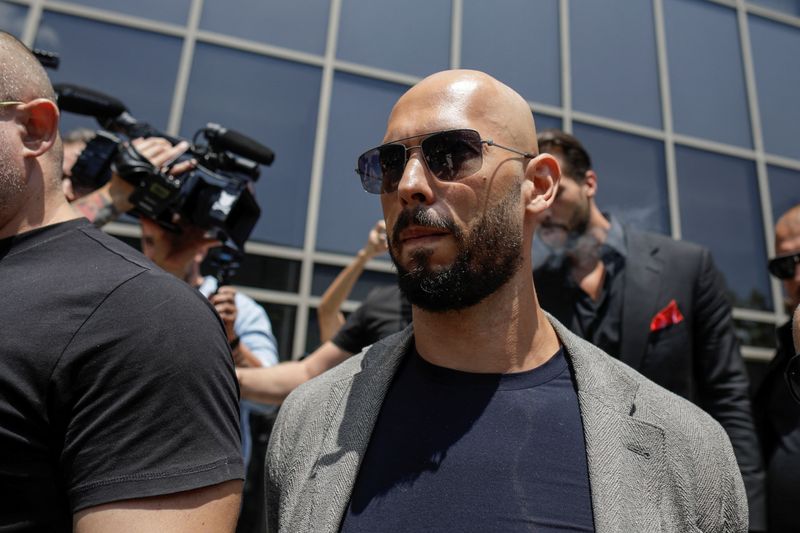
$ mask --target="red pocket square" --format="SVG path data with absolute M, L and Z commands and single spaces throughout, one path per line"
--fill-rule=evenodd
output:
M 676 302 L 673 298 L 667 306 L 656 314 L 653 318 L 650 325 L 650 331 L 653 332 L 663 329 L 670 325 L 677 324 L 683 321 L 684 318 L 678 307 Z

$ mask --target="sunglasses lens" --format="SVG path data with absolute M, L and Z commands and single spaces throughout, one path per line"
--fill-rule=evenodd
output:
M 794 277 L 796 264 L 797 255 L 793 255 L 789 256 L 775 258 L 769 261 L 768 268 L 771 274 L 780 279 L 789 279 Z
M 444 181 L 451 181 L 460 179 L 475 173 L 482 167 L 482 150 L 479 133 L 473 130 L 456 130 L 433 134 L 422 141 L 421 146 L 428 167 L 437 179 Z
M 789 362 L 785 375 L 788 386 L 791 394 L 796 401 L 800 404 L 800 355 L 795 355 Z
M 367 151 L 358 158 L 358 166 L 357 171 L 361 178 L 363 188 L 368 192 L 378 194 L 395 191 L 405 167 L 405 150 L 403 146 L 389 144 Z

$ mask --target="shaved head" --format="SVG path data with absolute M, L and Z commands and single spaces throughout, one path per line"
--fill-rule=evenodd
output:
M 471 70 L 449 70 L 434 74 L 422 80 L 403 95 L 395 105 L 390 115 L 386 141 L 421 133 L 426 121 L 434 128 L 441 129 L 444 122 L 455 128 L 463 127 L 469 123 L 483 124 L 480 133 L 484 136 L 493 136 L 500 142 L 511 143 L 514 147 L 537 153 L 536 132 L 531 110 L 527 102 L 516 91 L 485 73 Z M 421 110 L 432 111 L 426 119 L 421 116 Z M 403 133 L 413 128 L 417 130 L 407 134 Z M 397 137 L 392 130 L 397 130 Z
M 38 60 L 26 46 L 12 35 L 0 31 L 0 100 L 19 100 L 24 102 L 38 98 L 46 98 L 55 102 L 56 98 L 52 85 L 44 69 Z
M 794 237 L 800 237 L 800 203 L 787 211 L 781 216 L 776 225 L 775 229 L 776 243 L 780 244 L 782 240 L 790 239 Z

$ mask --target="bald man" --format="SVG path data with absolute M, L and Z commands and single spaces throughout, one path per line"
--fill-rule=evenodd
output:
M 789 362 L 797 352 L 792 337 L 792 320 L 788 321 L 776 329 L 777 347 L 776 353 L 755 396 L 754 408 L 767 470 L 767 490 L 768 532 L 791 532 L 800 531 L 800 517 L 796 511 L 800 506 L 800 493 L 797 489 L 800 478 L 800 405 L 793 401 L 784 376 Z M 786 311 L 791 314 L 800 304 L 800 204 L 791 208 L 779 218 L 775 228 L 775 245 L 776 257 L 769 261 L 769 271 L 783 283 Z
M 391 111 L 382 145 L 362 153 L 356 162 L 363 188 L 380 196 L 391 255 L 399 274 L 399 286 L 412 304 L 413 324 L 296 389 L 284 403 L 269 445 L 267 479 L 267 511 L 271 531 L 355 532 L 360 531 L 672 531 L 739 532 L 747 530 L 747 508 L 740 474 L 727 435 L 711 417 L 571 333 L 539 308 L 531 275 L 531 241 L 540 215 L 552 204 L 561 176 L 556 158 L 537 153 L 536 132 L 528 104 L 516 92 L 487 75 L 473 71 L 446 71 L 426 78 L 402 96 Z
M 0 322 L 0 531 L 95 532 L 157 531 L 162 532 L 233 531 L 238 514 L 243 473 L 239 436 L 237 390 L 231 357 L 222 323 L 207 300 L 126 245 L 100 232 L 68 204 L 61 188 L 62 148 L 58 133 L 59 113 L 47 74 L 24 45 L 11 36 L 0 31 Z

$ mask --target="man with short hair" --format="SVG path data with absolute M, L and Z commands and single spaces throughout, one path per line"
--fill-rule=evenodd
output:
M 380 194 L 391 256 L 398 270 L 400 287 L 412 304 L 413 324 L 296 389 L 283 404 L 270 442 L 267 472 L 267 514 L 271 531 L 353 532 L 358 531 L 667 531 L 746 532 L 747 512 L 742 482 L 728 438 L 713 418 L 572 334 L 539 308 L 531 275 L 531 243 L 539 215 L 553 203 L 561 174 L 555 157 L 537 153 L 535 128 L 527 102 L 511 89 L 482 72 L 454 70 L 430 75 L 404 94 L 391 111 L 382 145 L 359 156 L 357 167 L 366 191 Z
M 792 337 L 792 319 L 776 329 L 777 347 L 776 352 L 755 395 L 754 408 L 767 470 L 767 506 L 768 528 L 770 532 L 800 531 L 800 518 L 797 513 L 800 502 L 800 494 L 797 490 L 800 473 L 800 405 L 793 401 L 784 376 L 789 362 L 797 352 Z M 775 227 L 775 257 L 769 261 L 769 272 L 782 281 L 786 299 L 784 303 L 787 313 L 791 313 L 800 306 L 800 204 L 790 209 L 780 217 Z
M 238 513 L 243 475 L 237 414 L 237 391 L 232 361 L 221 322 L 207 301 L 123 243 L 100 232 L 69 207 L 61 188 L 62 148 L 58 133 L 59 113 L 48 77 L 28 48 L 7 33 L 0 33 L 0 290 L 2 295 L 0 349 L 0 530 L 86 533 L 103 531 L 218 532 L 233 531 Z
M 621 224 L 617 218 L 602 212 L 596 202 L 596 194 L 600 185 L 589 155 L 578 139 L 560 130 L 544 130 L 538 136 L 540 151 L 552 154 L 558 160 L 562 170 L 562 178 L 554 204 L 543 213 L 538 235 L 556 251 L 533 273 L 541 306 L 577 334 L 633 368 L 663 387 L 697 404 L 717 420 L 725 429 L 733 445 L 746 487 L 750 506 L 750 530 L 764 530 L 764 473 L 751 411 L 748 380 L 733 326 L 731 307 L 727 299 L 722 278 L 706 248 Z

